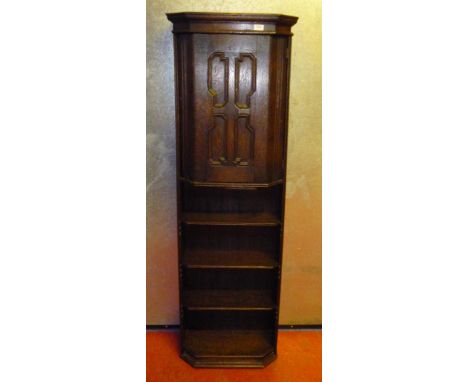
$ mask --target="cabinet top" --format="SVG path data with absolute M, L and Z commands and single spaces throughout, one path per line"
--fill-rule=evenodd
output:
M 173 33 L 218 33 L 241 34 L 259 34 L 282 35 L 292 35 L 291 28 L 297 22 L 298 17 L 279 14 L 230 13 L 194 12 L 183 12 L 179 13 L 168 13 L 167 17 L 173 24 Z

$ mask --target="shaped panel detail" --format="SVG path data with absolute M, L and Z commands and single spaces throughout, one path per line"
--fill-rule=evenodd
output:
M 256 65 L 256 57 L 251 53 L 240 53 L 238 57 L 235 60 L 235 104 L 240 109 L 249 109 L 251 96 L 256 92 L 256 74 L 257 70 Z
M 225 54 L 221 52 L 213 52 L 208 59 L 208 73 L 207 77 L 208 81 L 208 90 L 212 97 L 214 108 L 222 108 L 228 103 L 229 83 L 229 58 L 225 57 Z

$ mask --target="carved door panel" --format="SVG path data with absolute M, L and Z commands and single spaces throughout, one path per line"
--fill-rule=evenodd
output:
M 196 130 L 193 136 L 193 153 L 192 176 L 193 180 L 213 182 L 261 182 L 266 180 L 266 160 L 268 108 L 269 60 L 270 38 L 266 36 L 243 36 L 221 35 L 211 36 L 200 34 L 193 37 L 193 51 L 194 73 L 193 83 L 194 105 L 194 126 L 188 127 Z

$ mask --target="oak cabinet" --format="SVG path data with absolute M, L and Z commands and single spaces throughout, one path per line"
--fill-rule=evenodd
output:
M 188 13 L 174 13 L 166 15 L 173 24 L 175 59 L 176 89 L 177 153 L 180 312 L 181 332 L 181 357 L 196 367 L 263 367 L 276 358 L 284 210 L 289 80 L 292 27 L 298 17 L 266 14 Z

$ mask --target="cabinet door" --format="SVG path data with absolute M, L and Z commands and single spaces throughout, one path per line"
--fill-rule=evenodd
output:
M 184 128 L 191 130 L 191 148 L 190 153 L 184 157 L 190 161 L 190 178 L 197 181 L 218 182 L 262 182 L 267 180 L 267 164 L 269 97 L 268 95 L 269 83 L 270 36 L 220 34 L 216 35 L 202 34 L 194 34 L 192 40 L 192 54 L 193 66 L 192 71 L 193 117 L 192 124 L 187 124 Z

